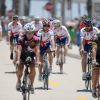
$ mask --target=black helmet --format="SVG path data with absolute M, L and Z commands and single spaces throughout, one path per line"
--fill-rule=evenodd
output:
M 19 19 L 18 15 L 14 15 L 13 18 L 13 20 L 18 20 Z
M 92 24 L 92 22 L 90 18 L 86 18 L 84 21 L 84 24 L 88 26 L 91 26 Z

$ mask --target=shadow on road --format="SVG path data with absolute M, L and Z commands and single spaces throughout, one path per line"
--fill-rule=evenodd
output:
M 5 72 L 5 74 L 16 74 L 16 71 L 8 71 L 10 72 Z
M 35 90 L 47 90 L 42 87 L 35 87 Z M 51 90 L 51 88 L 48 88 L 48 90 Z
M 91 92 L 91 90 L 83 89 L 81 90 L 77 90 L 77 92 Z
M 64 73 L 57 72 L 53 72 L 50 74 L 62 74 L 67 75 L 67 73 L 63 72 Z

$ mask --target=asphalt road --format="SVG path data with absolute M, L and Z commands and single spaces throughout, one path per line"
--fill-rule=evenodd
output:
M 36 76 L 34 85 L 35 89 L 35 93 L 31 95 L 30 100 L 96 100 L 91 96 L 91 92 L 85 90 L 85 86 L 84 83 L 81 78 L 82 77 L 81 64 L 80 64 L 81 62 L 80 57 L 78 55 L 78 48 L 75 47 L 71 50 L 69 50 L 69 56 L 67 57 L 66 64 L 64 66 L 64 74 L 59 74 L 59 68 L 55 63 L 56 59 L 54 59 L 53 68 L 53 72 L 50 76 L 49 83 L 49 90 L 44 90 L 42 89 L 43 85 L 43 83 L 38 81 L 38 70 L 36 67 Z M 15 87 L 16 83 L 16 74 L 14 73 L 15 69 L 15 68 L 12 63 L 12 62 L 9 58 L 10 52 L 9 47 L 4 40 L 0 42 L 0 100 L 22 100 L 22 94 L 19 92 L 17 92 Z M 76 56 L 77 54 L 77 58 Z

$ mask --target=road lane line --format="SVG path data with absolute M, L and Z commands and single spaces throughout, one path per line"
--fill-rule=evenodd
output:
M 52 86 L 57 87 L 61 85 L 59 83 L 52 80 L 49 80 L 49 84 Z
M 89 100 L 85 97 L 80 96 L 76 98 L 78 98 L 78 100 Z

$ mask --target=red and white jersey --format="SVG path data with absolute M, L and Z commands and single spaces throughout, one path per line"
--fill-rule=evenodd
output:
M 97 35 L 99 31 L 98 28 L 94 27 L 93 26 L 92 31 L 88 32 L 86 31 L 85 27 L 81 29 L 81 39 L 88 40 L 90 40 L 96 38 Z
M 52 30 L 47 31 L 49 32 L 44 32 L 42 28 L 41 30 L 38 31 L 37 36 L 39 36 L 41 41 L 45 42 L 49 42 L 51 40 L 49 39 L 54 39 L 54 35 Z
M 16 26 L 15 24 L 14 26 L 13 22 L 10 22 L 8 25 L 8 33 L 10 33 L 10 35 L 15 35 L 21 33 L 22 33 L 22 26 L 20 22 L 17 22 Z
M 54 34 L 57 38 L 60 38 L 69 37 L 70 35 L 66 27 L 64 26 L 59 27 L 61 28 L 54 29 L 53 28 Z

